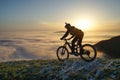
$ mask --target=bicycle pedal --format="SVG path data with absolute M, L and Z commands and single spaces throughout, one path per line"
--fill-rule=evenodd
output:
M 76 56 L 80 55 L 78 53 L 74 53 L 75 57 Z
M 75 53 L 69 52 L 69 54 L 73 55 Z

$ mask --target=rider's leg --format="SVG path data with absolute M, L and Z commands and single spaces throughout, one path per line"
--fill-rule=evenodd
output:
M 79 48 L 80 47 L 82 46 L 82 38 L 79 38 L 78 41 Z
M 78 44 L 82 53 L 84 52 L 84 49 L 82 47 L 82 43 L 83 35 L 80 35 L 79 37 Z
M 84 34 L 82 32 L 79 36 L 78 34 L 78 42 L 79 46 L 82 46 L 82 41 Z
M 78 39 L 76 36 L 72 41 L 72 53 L 74 53 L 75 45 L 75 44 Z

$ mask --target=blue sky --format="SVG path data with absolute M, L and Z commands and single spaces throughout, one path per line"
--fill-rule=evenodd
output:
M 98 22 L 96 26 L 99 24 L 99 26 L 102 26 L 102 24 L 109 24 L 109 26 L 112 25 L 120 25 L 120 0 L 0 0 L 0 30 L 8 30 L 13 29 L 17 30 L 22 29 L 42 29 L 46 28 L 48 29 L 63 26 L 65 21 L 71 22 L 71 23 L 75 20 L 82 18 L 89 18 L 94 19 L 94 21 Z

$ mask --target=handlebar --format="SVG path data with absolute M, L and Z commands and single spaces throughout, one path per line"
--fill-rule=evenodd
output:
M 63 39 L 61 40 L 67 41 L 69 39 Z
M 69 39 L 61 39 L 64 40 L 66 42 L 68 42 Z
M 65 40 L 69 40 L 67 39 L 62 39 Z

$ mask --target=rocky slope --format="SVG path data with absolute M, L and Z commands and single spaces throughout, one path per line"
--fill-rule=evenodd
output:
M 84 61 L 80 59 L 69 59 L 69 60 L 62 62 L 61 62 L 57 60 L 38 60 L 22 61 L 8 62 L 0 63 L 0 80 L 120 80 L 120 59 L 97 59 L 94 61 L 89 63 Z

